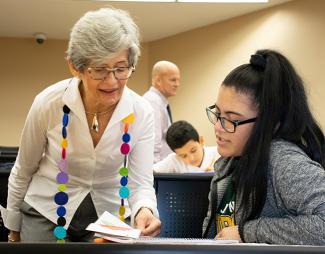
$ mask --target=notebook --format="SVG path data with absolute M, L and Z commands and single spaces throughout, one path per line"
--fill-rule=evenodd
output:
M 236 240 L 217 240 L 213 239 L 193 238 L 163 238 L 157 237 L 153 238 L 149 237 L 140 237 L 134 241 L 134 243 L 149 244 L 162 244 L 179 245 L 177 244 L 184 245 L 216 245 L 233 244 L 240 243 Z

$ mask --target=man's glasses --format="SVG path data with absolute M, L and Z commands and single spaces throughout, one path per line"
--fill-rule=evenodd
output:
M 219 115 L 221 114 L 215 111 L 216 106 L 214 105 L 211 106 L 207 107 L 206 110 L 207 115 L 210 122 L 215 125 L 219 120 L 220 122 L 222 127 L 226 132 L 233 133 L 235 132 L 237 126 L 248 123 L 255 122 L 257 118 L 253 118 L 241 121 L 233 121 Z
M 92 79 L 97 80 L 104 80 L 112 71 L 114 75 L 114 77 L 118 80 L 125 80 L 129 78 L 131 76 L 135 69 L 133 66 L 129 66 L 131 67 L 119 67 L 111 69 L 110 68 L 102 67 L 90 67 L 89 66 L 88 71 Z

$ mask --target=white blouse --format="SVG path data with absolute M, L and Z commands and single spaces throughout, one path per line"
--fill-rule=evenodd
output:
M 117 216 L 120 203 L 119 193 L 120 179 L 119 170 L 123 163 L 124 156 L 120 151 L 124 125 L 122 120 L 133 112 L 136 118 L 129 128 L 129 133 L 131 137 L 129 144 L 131 148 L 128 158 L 129 175 L 128 175 L 130 194 L 128 199 L 131 210 L 131 222 L 133 223 L 135 214 L 142 207 L 147 207 L 151 209 L 156 217 L 158 217 L 155 192 L 153 186 L 153 174 L 152 170 L 154 142 L 154 117 L 152 108 L 148 102 L 129 88 L 125 87 L 121 98 L 99 142 L 95 148 L 90 133 L 83 104 L 78 87 L 80 80 L 73 78 L 56 83 L 49 87 L 36 96 L 28 115 L 22 134 L 18 156 L 9 178 L 7 209 L 1 208 L 2 215 L 6 228 L 20 232 L 21 224 L 20 206 L 24 200 L 44 216 L 55 223 L 58 217 L 56 213 L 57 206 L 54 201 L 54 195 L 58 192 L 56 178 L 59 171 L 58 163 L 61 159 L 61 151 L 63 106 L 66 104 L 71 110 L 67 130 L 67 137 L 68 143 L 66 160 L 67 160 L 69 179 L 66 192 L 69 196 L 69 201 L 65 206 L 67 210 L 65 227 L 68 227 L 76 210 L 89 192 L 99 217 L 105 210 Z

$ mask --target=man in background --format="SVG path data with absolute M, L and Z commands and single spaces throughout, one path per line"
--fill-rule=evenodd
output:
M 148 91 L 142 96 L 149 101 L 152 106 L 154 110 L 155 118 L 155 136 L 154 159 L 154 163 L 155 163 L 163 159 L 172 152 L 166 142 L 166 136 L 167 130 L 172 123 L 172 116 L 169 104 L 168 103 L 168 98 L 176 95 L 178 88 L 180 84 L 180 72 L 178 67 L 174 63 L 167 61 L 159 61 L 153 66 L 152 75 L 152 85 Z

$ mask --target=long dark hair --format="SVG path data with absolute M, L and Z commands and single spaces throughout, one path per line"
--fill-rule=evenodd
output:
M 324 134 L 314 118 L 309 108 L 303 82 L 292 66 L 288 59 L 278 52 L 270 50 L 259 50 L 251 57 L 250 64 L 245 64 L 238 67 L 229 73 L 223 82 L 223 86 L 235 88 L 237 92 L 246 94 L 252 96 L 255 104 L 259 109 L 257 122 L 256 121 L 251 135 L 247 142 L 242 155 L 233 171 L 232 178 L 236 187 L 236 192 L 240 197 L 241 203 L 239 207 L 243 213 L 242 223 L 243 222 L 256 218 L 261 212 L 265 202 L 267 190 L 267 171 L 271 141 L 274 139 L 282 139 L 293 143 L 300 147 L 313 160 L 325 167 L 325 147 Z

